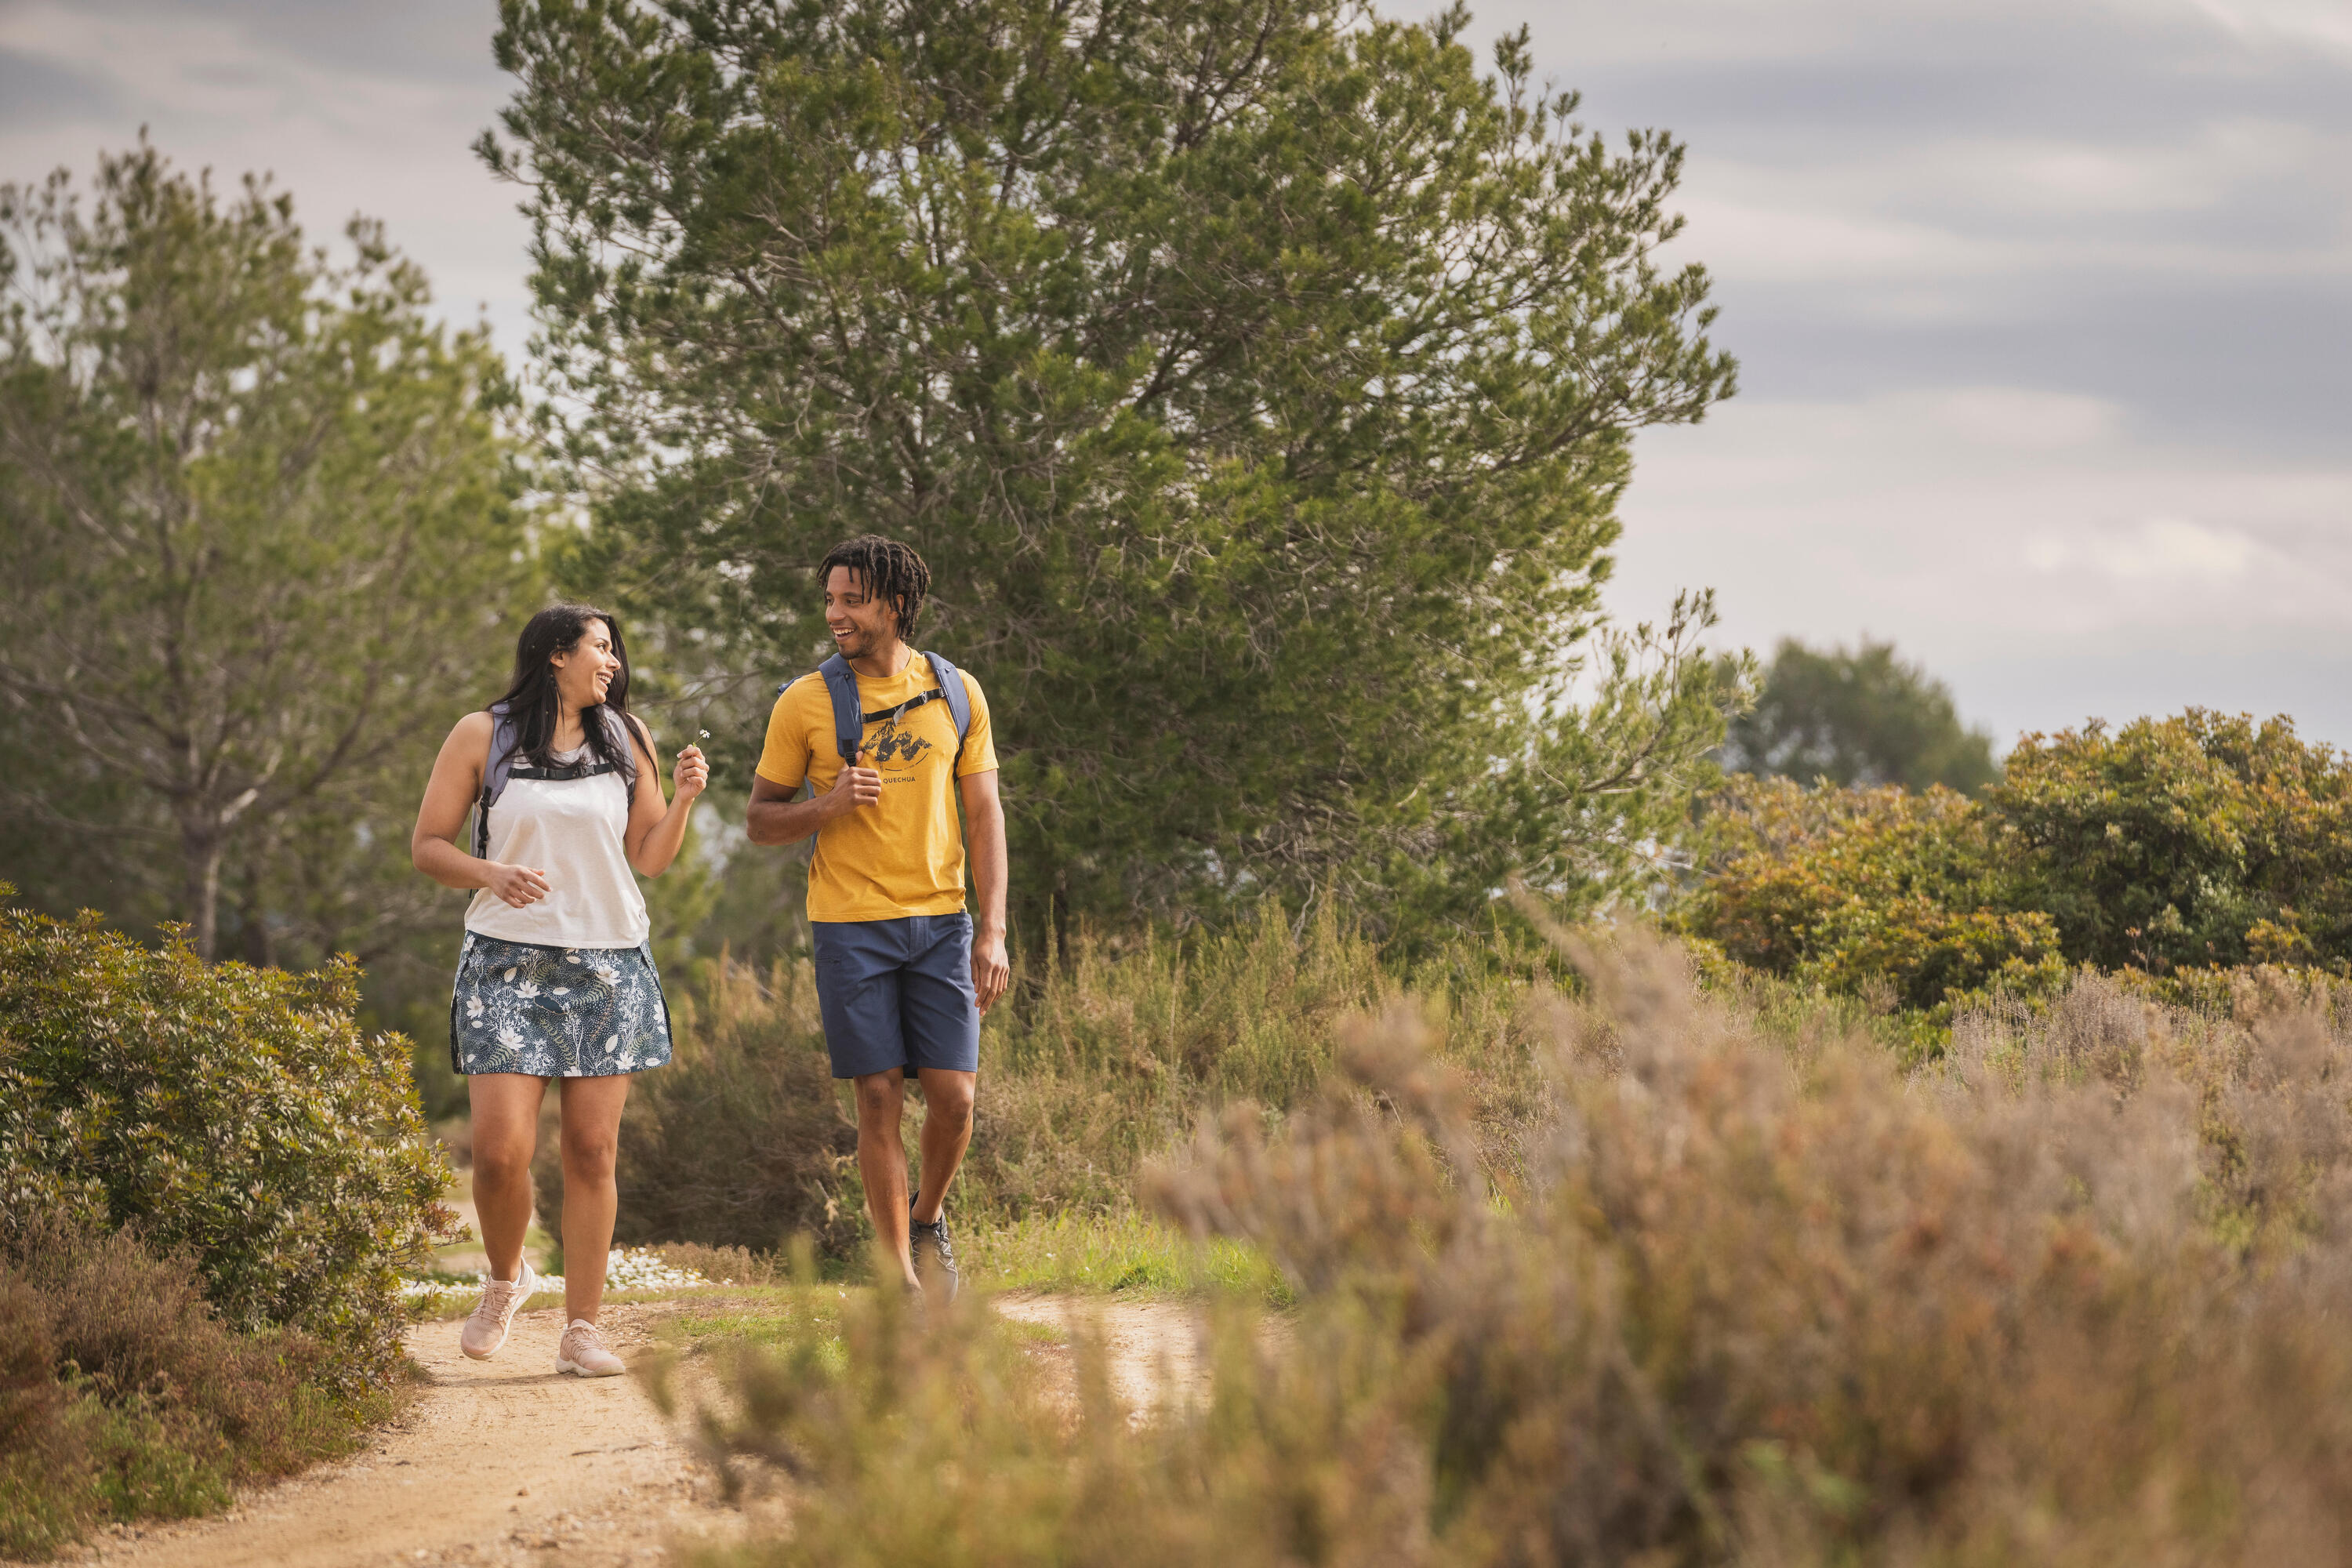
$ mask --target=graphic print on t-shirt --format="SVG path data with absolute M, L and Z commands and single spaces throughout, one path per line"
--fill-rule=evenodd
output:
M 878 740 L 869 741 L 866 749 L 874 759 L 877 771 L 887 773 L 904 772 L 913 768 L 926 752 L 933 749 L 932 742 L 902 728 L 896 717 L 883 721 L 882 734 Z

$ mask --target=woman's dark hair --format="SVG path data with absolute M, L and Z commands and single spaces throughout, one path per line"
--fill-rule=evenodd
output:
M 531 617 L 519 637 L 512 682 L 499 700 L 517 723 L 517 756 L 538 767 L 558 767 L 551 746 L 561 717 L 561 699 L 551 657 L 576 647 L 592 622 L 601 621 L 608 627 L 613 651 L 620 666 L 610 683 L 601 706 L 626 718 L 629 669 L 621 625 L 610 612 L 583 605 L 562 604 L 541 610 Z M 616 755 L 607 728 L 591 707 L 580 714 L 586 746 L 598 761 L 617 766 L 632 792 L 638 775 L 634 746 Z
M 896 614 L 899 639 L 911 645 L 931 579 L 929 568 L 911 546 L 870 533 L 836 545 L 826 554 L 817 572 L 821 589 L 835 566 L 848 567 L 856 575 L 868 597 L 887 600 Z

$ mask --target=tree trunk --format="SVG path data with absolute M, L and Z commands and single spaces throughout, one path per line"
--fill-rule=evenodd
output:
M 240 924 L 239 944 L 245 962 L 256 968 L 274 967 L 274 948 L 257 879 L 249 872 L 242 879 L 238 906 Z
M 224 834 L 217 822 L 183 822 L 185 915 L 191 927 L 190 942 L 198 956 L 207 962 L 213 961 L 217 940 L 217 921 Z

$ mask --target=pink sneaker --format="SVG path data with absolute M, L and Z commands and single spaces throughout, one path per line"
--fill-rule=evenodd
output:
M 569 1373 L 583 1376 L 598 1377 L 620 1374 L 626 1370 L 624 1362 L 604 1344 L 598 1326 L 587 1320 L 572 1320 L 560 1343 L 557 1363 L 558 1373 Z
M 459 1346 L 464 1354 L 472 1359 L 489 1359 L 504 1345 L 516 1312 L 538 1286 L 538 1278 L 527 1259 L 520 1264 L 518 1277 L 514 1281 L 485 1280 L 482 1299 L 465 1321 Z

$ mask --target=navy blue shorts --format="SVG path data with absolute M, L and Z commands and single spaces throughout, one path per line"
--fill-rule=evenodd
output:
M 909 1076 L 925 1068 L 976 1072 L 978 1065 L 979 1016 L 971 970 L 971 921 L 967 911 L 862 922 L 812 922 L 816 987 L 834 1077 L 844 1079 L 902 1068 Z

